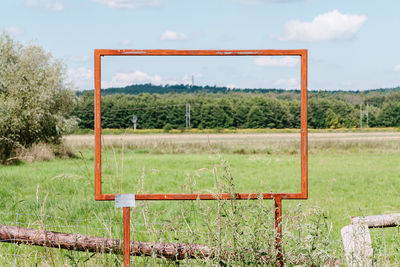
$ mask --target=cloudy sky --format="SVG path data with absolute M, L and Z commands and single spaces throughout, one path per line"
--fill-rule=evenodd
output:
M 373 0 L 229 0 L 75 0 L 9 0 L 0 2 L 0 28 L 22 43 L 34 41 L 53 53 L 55 57 L 63 59 L 68 68 L 68 77 L 80 89 L 93 88 L 93 50 L 97 48 L 128 49 L 309 49 L 309 89 L 344 90 L 359 90 L 400 86 L 400 54 L 399 50 L 400 36 L 400 0 L 377 1 Z M 238 88 L 252 87 L 261 88 L 299 88 L 300 61 L 295 57 L 107 57 L 103 59 L 102 87 L 121 86 L 136 83 L 170 84 L 191 83 L 192 77 L 197 85 L 221 85 Z

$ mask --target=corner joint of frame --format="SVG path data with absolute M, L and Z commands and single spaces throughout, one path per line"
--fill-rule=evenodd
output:
M 101 57 L 102 55 L 102 49 L 94 49 L 94 56 L 97 57 Z

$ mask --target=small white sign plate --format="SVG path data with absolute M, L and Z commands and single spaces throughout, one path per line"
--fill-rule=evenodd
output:
M 116 194 L 115 197 L 115 207 L 119 208 L 128 207 L 135 207 L 135 194 Z

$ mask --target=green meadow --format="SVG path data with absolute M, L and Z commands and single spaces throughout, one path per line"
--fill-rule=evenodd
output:
M 103 193 L 178 193 L 182 192 L 217 193 L 224 187 L 219 186 L 228 175 L 233 182 L 235 192 L 300 192 L 300 156 L 297 150 L 285 149 L 281 146 L 269 149 L 261 148 L 259 144 L 253 144 L 257 149 L 225 149 L 215 144 L 205 144 L 208 148 L 197 150 L 185 143 L 174 154 L 175 147 L 163 150 L 151 144 L 137 146 L 131 145 L 114 145 L 103 148 Z M 350 224 L 350 216 L 371 215 L 400 212 L 400 153 L 398 141 L 382 141 L 378 139 L 363 141 L 351 139 L 335 145 L 329 140 L 310 145 L 309 158 L 309 200 L 283 200 L 283 227 L 290 228 L 290 221 L 300 213 L 305 214 L 305 224 L 313 219 L 315 209 L 322 213 L 329 230 L 331 257 L 344 263 L 340 232 L 343 226 Z M 34 162 L 0 167 L 0 220 L 1 224 L 71 233 L 118 238 L 122 238 L 122 211 L 114 206 L 114 202 L 95 202 L 94 197 L 94 150 L 89 146 L 74 146 L 76 158 Z M 168 242 L 181 241 L 202 243 L 208 237 L 204 209 L 217 205 L 213 201 L 199 202 L 162 201 L 158 202 L 138 202 L 131 214 L 134 240 Z M 18 265 L 86 265 L 90 266 L 120 264 L 123 258 L 119 256 L 64 251 L 56 249 L 0 243 L 0 262 Z M 398 248 L 399 229 L 372 230 L 373 243 L 377 262 L 398 263 L 400 259 Z M 156 259 L 134 259 L 139 263 L 160 264 Z M 266 207 L 272 213 L 272 201 L 264 200 Z M 188 265 L 197 263 L 186 260 Z M 175 264 L 169 261 L 161 264 Z

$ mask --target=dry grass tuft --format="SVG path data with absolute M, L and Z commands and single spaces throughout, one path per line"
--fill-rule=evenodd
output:
M 53 160 L 55 159 L 55 155 L 52 150 L 50 146 L 44 143 L 38 143 L 29 148 L 20 148 L 17 152 L 17 158 L 24 161 L 28 162 L 39 161 L 48 161 Z
M 38 143 L 33 145 L 29 148 L 19 147 L 16 153 L 15 159 L 22 161 L 28 162 L 41 161 L 50 161 L 59 158 L 67 159 L 68 158 L 75 158 L 75 155 L 70 147 L 64 144 L 54 144 Z

